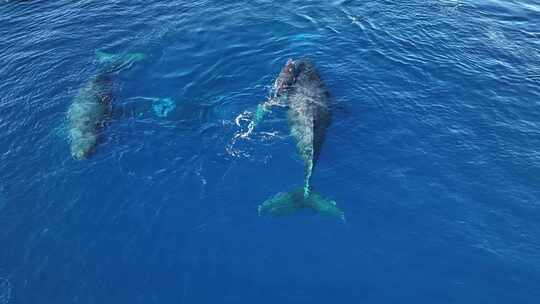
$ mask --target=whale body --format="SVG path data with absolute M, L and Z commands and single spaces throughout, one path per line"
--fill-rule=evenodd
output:
M 112 91 L 112 82 L 114 74 L 121 69 L 134 62 L 143 59 L 144 55 L 136 53 L 123 56 L 118 56 L 102 53 L 98 53 L 99 60 L 107 63 L 106 67 L 89 79 L 85 85 L 78 91 L 71 104 L 67 112 L 68 132 L 68 137 L 70 145 L 71 155 L 78 160 L 86 159 L 91 156 L 94 152 L 99 140 L 99 135 L 105 124 L 105 122 L 111 111 Z
M 310 60 L 303 59 L 299 60 L 289 60 L 281 71 L 275 82 L 272 99 L 278 98 L 281 102 L 271 101 L 272 104 L 285 102 L 287 109 L 287 120 L 292 135 L 296 143 L 297 150 L 304 164 L 304 188 L 293 189 L 292 191 L 279 193 L 259 206 L 258 210 L 260 215 L 265 214 L 277 215 L 290 213 L 305 208 L 314 210 L 321 214 L 337 217 L 344 220 L 344 215 L 333 200 L 326 199 L 312 191 L 311 178 L 324 141 L 327 129 L 330 125 L 332 116 L 327 88 L 318 73 L 314 64 Z
M 67 112 L 69 126 L 68 127 L 71 155 L 76 159 L 87 159 L 94 151 L 98 141 L 98 134 L 103 126 L 105 118 L 110 111 L 111 93 L 111 83 L 109 74 L 103 74 L 92 77 L 78 92 Z

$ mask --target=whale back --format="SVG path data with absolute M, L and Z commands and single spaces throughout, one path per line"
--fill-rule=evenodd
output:
M 321 79 L 313 63 L 307 60 L 299 60 L 295 62 L 295 73 L 296 75 L 294 84 L 288 95 L 288 119 L 292 134 L 297 143 L 297 147 L 303 159 L 307 164 L 314 166 L 319 157 L 321 148 L 325 140 L 326 130 L 331 122 L 331 111 L 329 105 L 329 93 L 324 83 Z

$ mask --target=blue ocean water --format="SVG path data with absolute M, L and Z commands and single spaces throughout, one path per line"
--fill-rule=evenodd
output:
M 515 303 L 538 303 L 540 294 L 540 4 L 537 0 L 283 1 L 61 1 L 1 1 L 0 10 L 0 303 Z M 307 212 L 283 218 L 257 217 L 257 205 L 274 194 L 302 185 L 303 169 L 282 110 L 275 111 L 251 133 L 246 119 L 267 96 L 271 85 L 287 58 L 308 57 L 315 62 L 336 106 L 312 184 L 319 193 L 335 199 L 347 218 L 346 224 L 326 219 Z M 79 88 L 102 68 L 95 51 L 119 54 L 142 51 L 147 57 L 114 75 L 113 114 L 93 157 L 81 162 L 71 157 L 66 136 L 66 112 Z

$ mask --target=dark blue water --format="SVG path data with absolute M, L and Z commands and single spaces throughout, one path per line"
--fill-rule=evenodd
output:
M 61 1 L 1 1 L 0 15 L 0 304 L 20 303 L 537 303 L 540 296 L 540 4 L 537 0 L 509 1 L 414 0 L 406 1 Z M 303 167 L 288 131 L 284 111 L 276 110 L 248 136 L 245 118 L 266 98 L 273 80 L 288 58 L 309 57 L 315 62 L 337 106 L 312 182 L 318 192 L 336 200 L 348 220 L 345 224 L 305 212 L 284 218 L 257 217 L 257 205 L 276 193 L 302 185 Z M 66 111 L 80 88 L 103 67 L 94 54 L 97 50 L 118 54 L 143 51 L 147 57 L 114 75 L 114 113 L 92 158 L 84 161 L 72 159 L 66 134 Z M 166 98 L 172 99 L 174 108 L 166 116 L 157 106 Z

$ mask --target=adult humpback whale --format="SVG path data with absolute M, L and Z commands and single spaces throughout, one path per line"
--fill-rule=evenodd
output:
M 78 92 L 69 108 L 67 112 L 68 132 L 71 154 L 74 158 L 79 160 L 88 158 L 93 153 L 98 142 L 99 134 L 105 123 L 105 121 L 111 110 L 112 92 L 112 76 L 117 72 L 135 62 L 144 58 L 143 54 L 137 53 L 129 54 L 122 56 L 109 55 L 101 52 L 97 52 L 99 61 L 107 63 L 106 67 L 91 78 L 87 82 Z
M 312 62 L 304 59 L 294 61 L 289 59 L 276 80 L 270 100 L 258 107 L 255 117 L 256 122 L 263 117 L 269 106 L 277 104 L 281 104 L 287 106 L 287 118 L 291 133 L 296 142 L 298 151 L 304 163 L 305 168 L 304 187 L 280 193 L 262 203 L 258 209 L 260 215 L 265 214 L 278 215 L 291 213 L 297 210 L 306 208 L 314 210 L 321 214 L 336 217 L 344 220 L 344 214 L 336 205 L 335 201 L 329 200 L 312 191 L 311 182 L 312 173 L 319 157 L 326 131 L 331 122 L 331 112 L 328 91 Z

